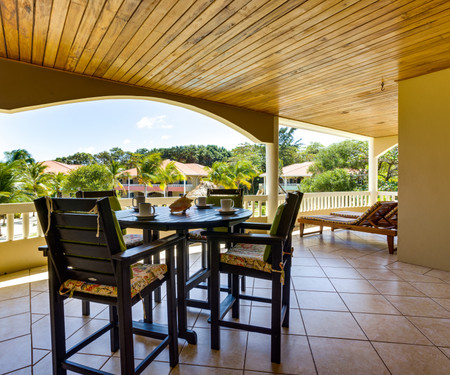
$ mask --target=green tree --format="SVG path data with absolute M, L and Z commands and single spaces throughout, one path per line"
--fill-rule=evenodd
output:
M 184 180 L 185 176 L 176 168 L 174 161 L 170 161 L 165 167 L 160 166 L 157 171 L 156 179 L 160 184 L 161 189 L 164 191 L 164 197 L 166 196 L 167 188 L 168 184 L 174 183 L 175 181 Z
M 26 194 L 28 194 L 32 200 L 37 198 L 48 194 L 51 180 L 51 175 L 45 171 L 47 167 L 41 163 L 32 162 L 23 165 L 23 174 L 21 180 L 22 184 L 22 188 Z
M 35 162 L 34 158 L 31 155 L 27 150 L 23 149 L 17 149 L 9 152 L 4 152 L 6 163 L 12 163 L 16 161 L 22 161 L 26 163 L 28 163 Z
M 106 165 L 110 164 L 112 160 L 111 155 L 108 151 L 103 151 L 94 155 L 93 156 L 95 160 L 95 162 L 99 164 Z
M 113 160 L 112 159 L 108 165 L 107 163 L 107 167 L 111 174 L 113 188 L 118 189 L 125 191 L 125 190 L 119 179 L 121 175 L 121 173 L 124 169 L 122 165 L 117 161 Z
M 300 139 L 295 141 L 294 135 L 296 128 L 283 127 L 279 129 L 279 157 L 281 161 L 283 166 L 291 165 L 300 161 L 299 151 L 302 144 Z
M 79 152 L 72 155 L 65 157 L 59 157 L 55 159 L 57 161 L 72 165 L 89 165 L 95 163 L 95 159 L 94 156 L 89 153 Z
M 232 164 L 230 169 L 231 173 L 231 177 L 233 181 L 233 187 L 238 188 L 242 186 L 247 187 L 245 188 L 250 189 L 252 185 L 251 181 L 261 173 L 248 161 L 243 160 Z
M 300 162 L 310 162 L 314 160 L 317 155 L 324 147 L 321 143 L 317 142 L 313 142 L 303 148 L 300 149 Z
M 62 192 L 64 184 L 66 177 L 67 176 L 60 172 L 56 174 L 51 174 L 49 181 L 48 188 L 49 186 L 51 196 L 59 197 L 62 196 Z
M 109 190 L 113 188 L 111 173 L 106 166 L 97 164 L 83 166 L 72 171 L 67 177 L 63 185 L 63 190 L 69 192 L 75 192 L 80 189 L 83 190 Z
M 209 170 L 207 180 L 212 182 L 213 184 L 227 188 L 233 188 L 233 180 L 231 176 L 230 164 L 225 162 L 215 162 Z
M 208 178 L 206 179 L 217 185 L 226 188 L 236 188 L 245 187 L 249 190 L 252 186 L 251 181 L 261 173 L 249 162 L 245 160 L 242 160 L 235 163 L 215 162 L 208 173 Z
M 314 160 L 314 165 L 310 168 L 314 172 L 323 172 L 332 170 L 338 168 L 351 169 L 349 170 L 357 171 L 366 170 L 368 163 L 368 147 L 367 142 L 347 140 L 346 141 L 335 143 L 327 147 L 320 150 Z
M 0 163 L 0 204 L 18 202 L 25 201 L 30 200 L 23 192 L 20 188 L 18 178 L 17 168 L 21 163 L 17 161 L 9 163 Z M 6 216 L 4 215 L 0 215 L 0 218 L 4 219 Z M 0 227 L 0 237 L 1 235 L 1 225 Z
M 157 174 L 162 162 L 161 155 L 162 154 L 156 153 L 145 156 L 137 166 L 137 174 L 138 180 L 140 184 L 144 184 L 144 193 L 147 197 L 147 185 L 152 186 L 152 183 L 156 182 Z
M 323 172 L 315 175 L 310 178 L 306 178 L 301 181 L 300 186 L 300 190 L 304 192 L 322 192 L 345 191 L 352 191 L 355 189 L 356 185 L 355 181 L 350 174 L 346 170 L 339 168 L 332 170 Z
M 386 191 L 398 191 L 398 145 L 390 150 L 379 157 L 378 162 L 378 186 L 379 190 Z
M 252 164 L 254 168 L 260 171 L 265 171 L 266 167 L 265 150 L 265 145 L 261 144 L 256 144 L 244 143 L 240 144 L 231 150 L 232 155 L 228 160 L 228 162 L 233 163 L 244 160 Z

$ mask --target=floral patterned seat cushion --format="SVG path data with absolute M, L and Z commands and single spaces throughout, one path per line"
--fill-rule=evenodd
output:
M 224 253 L 220 254 L 220 261 L 227 264 L 245 267 L 271 273 L 272 272 L 272 268 L 271 264 L 264 261 L 264 252 L 267 245 L 239 243 Z
M 131 297 L 133 297 L 157 279 L 162 279 L 167 272 L 167 264 L 146 264 L 136 263 L 131 266 L 133 277 L 130 281 L 131 289 Z M 117 297 L 117 287 L 108 285 L 97 284 L 93 283 L 69 279 L 62 284 L 60 288 L 60 294 L 72 293 L 75 291 L 104 296 Z
M 143 238 L 142 234 L 126 234 L 124 235 L 123 236 L 124 241 L 127 249 L 134 247 L 139 246 L 143 244 Z
M 256 244 L 239 243 L 220 255 L 220 261 L 227 264 L 249 268 L 269 273 L 274 272 L 271 264 L 264 261 L 264 253 L 266 249 L 266 245 Z M 280 272 L 281 274 L 280 282 L 284 285 L 284 271 L 275 270 L 275 272 Z

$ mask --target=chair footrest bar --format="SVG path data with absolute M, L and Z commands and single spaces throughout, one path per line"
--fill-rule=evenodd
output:
M 230 293 L 220 304 L 219 319 L 223 319 L 223 318 L 228 312 L 229 311 L 236 300 L 235 297 L 233 297 Z
M 251 325 L 234 322 L 220 320 L 219 322 L 219 326 L 243 330 L 251 332 L 254 332 L 266 334 L 271 334 L 272 330 L 269 328 Z
M 210 309 L 210 305 L 209 302 L 201 300 L 191 299 L 186 299 L 186 305 L 190 307 L 192 307 L 204 309 Z
M 157 339 L 164 340 L 168 335 L 168 329 L 166 325 L 162 325 L 154 323 L 147 323 L 143 321 L 133 321 L 133 333 L 140 335 Z
M 186 292 L 190 291 L 192 289 L 198 285 L 199 283 L 204 282 L 209 276 L 210 278 L 210 270 L 205 269 L 200 272 L 197 272 L 195 278 L 194 276 L 189 279 L 186 283 Z
M 272 303 L 272 299 L 263 297 L 246 295 L 241 295 L 240 293 L 239 298 L 240 299 L 253 301 L 267 303 Z
M 86 366 L 69 361 L 65 360 L 61 364 L 63 368 L 67 370 L 72 371 L 80 372 L 86 375 L 113 375 L 112 373 L 106 372 L 99 370 Z
M 66 352 L 66 358 L 68 358 L 75 354 L 77 352 L 85 347 L 102 335 L 107 332 L 114 327 L 114 325 L 110 323 L 109 323 L 91 335 L 71 348 Z
M 140 363 L 135 369 L 135 373 L 138 374 L 142 373 L 149 364 L 169 345 L 170 338 L 166 337 L 146 358 L 140 362 Z

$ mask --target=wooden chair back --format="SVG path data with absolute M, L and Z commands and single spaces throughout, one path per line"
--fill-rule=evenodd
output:
M 69 279 L 108 285 L 117 286 L 115 271 L 111 256 L 123 251 L 119 238 L 116 223 L 108 198 L 98 200 L 94 199 L 47 198 L 43 197 L 34 201 L 42 227 L 47 231 L 47 240 L 49 252 L 49 258 L 55 269 L 60 284 Z
M 286 238 L 291 235 L 294 228 L 300 205 L 303 193 L 297 192 L 293 192 L 291 193 L 287 193 L 286 196 L 285 206 L 283 210 L 280 222 L 278 227 L 277 234 L 278 235 Z
M 235 207 L 238 208 L 242 208 L 243 206 L 243 196 L 244 190 L 242 189 L 208 189 L 207 192 L 207 198 L 210 197 L 222 197 L 220 196 L 232 198 L 235 202 Z M 237 201 L 241 203 L 238 207 L 236 204 Z

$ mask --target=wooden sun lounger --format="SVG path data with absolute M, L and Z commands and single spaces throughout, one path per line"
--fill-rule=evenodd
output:
M 378 223 L 379 226 L 384 227 L 392 227 L 396 229 L 397 227 L 398 205 L 394 205 L 396 206 L 381 219 Z M 360 217 L 360 216 L 364 214 L 364 212 L 352 211 L 337 211 L 335 212 L 331 212 L 330 215 L 338 216 L 348 218 L 356 219 Z
M 304 228 L 305 224 L 309 224 L 319 226 L 320 230 L 308 234 L 318 233 L 322 234 L 323 227 L 331 227 L 332 230 L 337 229 L 343 229 L 385 235 L 387 236 L 387 241 L 390 255 L 394 253 L 394 237 L 397 236 L 397 226 L 393 219 L 397 217 L 397 202 L 377 202 L 363 213 L 359 213 L 358 217 L 346 217 L 335 215 L 317 215 L 300 217 L 298 221 L 300 225 L 300 237 L 304 237 Z

